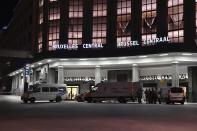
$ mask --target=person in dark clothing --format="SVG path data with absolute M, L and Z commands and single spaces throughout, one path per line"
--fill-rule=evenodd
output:
M 145 93 L 145 99 L 147 105 L 149 103 L 148 98 L 148 90 L 146 88 Z
M 142 89 L 141 88 L 137 90 L 137 95 L 138 103 L 142 103 L 141 98 L 142 100 Z
M 156 104 L 157 102 L 158 97 L 157 94 L 156 90 L 152 90 L 153 94 L 153 104 Z

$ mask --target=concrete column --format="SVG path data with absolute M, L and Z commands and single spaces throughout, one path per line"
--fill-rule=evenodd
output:
M 96 66 L 95 71 L 95 85 L 101 82 L 101 66 Z
M 47 83 L 55 83 L 55 73 L 54 69 L 49 68 L 47 76 Z
M 137 65 L 133 65 L 132 70 L 132 82 L 139 82 L 139 67 L 138 69 Z
M 178 87 L 179 85 L 179 75 L 178 64 L 179 63 L 176 62 L 172 63 L 172 87 Z
M 62 67 L 58 67 L 58 84 L 64 84 L 64 68 Z

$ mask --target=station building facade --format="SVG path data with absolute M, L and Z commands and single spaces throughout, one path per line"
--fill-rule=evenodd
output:
M 197 22 L 197 2 L 193 0 L 105 0 L 37 0 L 34 4 L 34 22 L 34 36 L 35 41 L 33 46 L 34 60 L 26 65 L 24 69 L 22 68 L 9 74 L 13 79 L 12 84 L 12 90 L 13 94 L 21 94 L 24 90 L 24 81 L 28 82 L 29 85 L 41 82 L 46 83 L 67 83 L 70 95 L 70 99 L 74 99 L 74 96 L 88 91 L 91 87 L 98 83 L 108 81 L 112 82 L 123 81 L 140 81 L 144 89 L 153 88 L 157 90 L 169 86 L 181 86 L 186 87 L 188 101 L 197 101 L 197 91 L 195 79 L 196 78 L 197 54 L 196 36 Z

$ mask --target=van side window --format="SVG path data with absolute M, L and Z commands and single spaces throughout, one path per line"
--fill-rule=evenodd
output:
M 34 87 L 33 92 L 40 92 L 40 88 L 35 88 Z
M 51 87 L 50 90 L 50 92 L 58 92 L 58 88 L 55 87 Z
M 43 87 L 42 90 L 42 92 L 49 92 L 49 88 L 47 87 Z

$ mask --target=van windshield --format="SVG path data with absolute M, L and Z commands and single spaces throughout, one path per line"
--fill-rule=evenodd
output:
M 58 87 L 59 91 L 61 92 L 65 92 L 66 90 L 66 88 L 64 87 Z
M 171 93 L 183 93 L 183 89 L 181 88 L 180 88 L 175 87 L 171 88 Z

